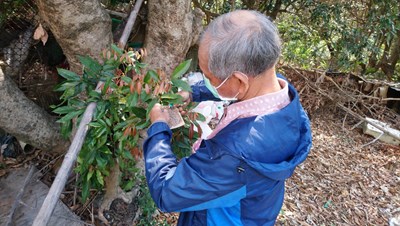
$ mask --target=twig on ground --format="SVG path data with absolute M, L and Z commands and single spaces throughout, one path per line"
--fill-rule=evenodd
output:
M 381 131 L 380 135 L 373 140 L 365 144 L 361 145 L 360 149 L 362 149 L 367 146 L 373 143 L 374 143 L 381 138 L 384 134 L 385 133 Z
M 106 10 L 109 14 L 114 15 L 120 17 L 124 19 L 124 18 L 128 17 L 128 14 L 124 13 L 111 10 L 107 9 Z

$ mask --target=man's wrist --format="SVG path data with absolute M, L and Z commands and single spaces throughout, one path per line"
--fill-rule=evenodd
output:
M 153 120 L 152 125 L 156 123 L 161 122 L 168 124 L 167 121 L 168 120 L 162 119 L 158 119 L 154 121 Z

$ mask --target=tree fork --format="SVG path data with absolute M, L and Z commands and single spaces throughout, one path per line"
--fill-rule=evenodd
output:
M 49 151 L 62 152 L 68 147 L 69 143 L 62 138 L 59 132 L 59 125 L 54 120 L 46 111 L 35 104 L 24 95 L 24 94 L 11 79 L 8 75 L 4 74 L 0 68 L 0 106 L 2 111 L 0 115 L 0 124 L 3 129 L 14 136 L 19 140 L 26 142 L 42 150 Z

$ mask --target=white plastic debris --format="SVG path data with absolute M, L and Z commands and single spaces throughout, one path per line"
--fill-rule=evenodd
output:
M 212 130 L 210 126 L 210 122 L 215 121 L 219 121 L 221 118 L 223 114 L 224 110 L 223 106 L 223 102 L 208 101 L 204 101 L 200 103 L 192 111 L 200 113 L 204 116 L 206 120 L 204 122 L 197 120 L 198 123 L 201 128 L 202 132 L 202 134 L 201 138 L 203 139 L 207 138 L 208 135 L 211 134 Z
M 188 82 L 189 85 L 193 85 L 199 81 L 203 80 L 203 74 L 200 72 L 190 72 L 187 77 L 188 81 Z
M 383 122 L 370 118 L 366 117 L 368 118 L 365 118 L 368 123 L 363 124 L 363 133 L 366 134 L 373 136 L 378 139 L 386 143 L 396 145 L 400 145 L 400 140 L 396 139 L 392 136 L 388 135 L 387 132 L 389 132 L 400 138 L 400 131 L 389 127 L 389 125 Z M 370 124 L 372 123 L 385 129 L 387 131 L 386 132 L 379 129 Z

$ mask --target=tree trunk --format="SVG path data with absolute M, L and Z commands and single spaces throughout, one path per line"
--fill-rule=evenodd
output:
M 389 80 L 391 80 L 393 76 L 395 71 L 396 65 L 399 61 L 400 57 L 400 32 L 398 29 L 397 34 L 396 38 L 395 36 L 390 51 L 390 55 L 386 69 L 388 70 L 384 70 L 385 73 Z
M 63 50 L 73 71 L 80 73 L 82 68 L 78 61 L 77 55 L 99 57 L 102 49 L 108 47 L 112 43 L 111 20 L 107 13 L 103 10 L 98 0 L 78 0 L 74 1 L 56 0 L 38 0 L 37 5 L 42 19 L 47 23 Z M 0 124 L 2 129 L 23 141 L 43 150 L 49 150 L 66 151 L 68 142 L 62 139 L 59 131 L 59 127 L 53 118 L 42 109 L 25 97 L 23 93 L 18 89 L 15 83 L 11 81 L 7 74 L 5 76 L 1 70 L 0 77 L 0 104 L 1 108 L 0 115 Z
M 68 142 L 61 138 L 58 125 L 52 117 L 43 109 L 38 106 L 26 97 L 13 81 L 0 69 L 0 104 L 1 108 L 0 117 L 0 124 L 3 129 L 20 140 L 43 150 L 61 152 L 67 148 Z
M 170 74 L 175 67 L 184 60 L 186 54 L 191 46 L 197 42 L 199 35 L 202 30 L 201 22 L 202 20 L 203 14 L 200 9 L 191 10 L 191 1 L 183 0 L 150 0 L 148 3 L 148 22 L 146 30 L 145 46 L 148 55 L 144 58 L 145 62 L 149 64 L 149 68 L 159 68 Z
M 101 51 L 112 43 L 111 20 L 109 16 L 101 6 L 99 0 L 76 0 L 72 1 L 60 0 L 38 0 L 37 3 L 41 18 L 44 19 L 47 24 L 56 38 L 68 60 L 71 70 L 79 74 L 81 73 L 82 69 L 77 57 L 79 55 L 84 56 L 89 55 L 96 58 L 100 56 Z
M 271 19 L 274 20 L 277 18 L 278 14 L 281 9 L 282 4 L 283 4 L 282 0 L 277 0 L 274 5 L 271 11 L 266 13 L 268 14 L 266 15 L 270 16 Z

